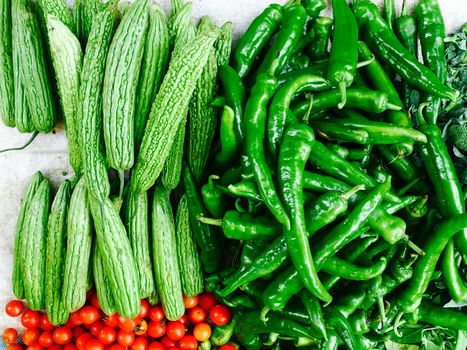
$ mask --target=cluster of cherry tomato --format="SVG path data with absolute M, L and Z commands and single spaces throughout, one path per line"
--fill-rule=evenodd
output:
M 212 332 L 211 325 L 221 326 L 227 324 L 231 318 L 230 310 L 225 305 L 219 304 L 213 295 L 209 293 L 204 293 L 194 297 L 185 297 L 184 302 L 186 310 L 185 314 L 177 321 L 168 321 L 161 306 L 157 305 L 151 307 L 146 300 L 142 300 L 140 314 L 134 320 L 123 318 L 116 314 L 110 316 L 104 315 L 101 310 L 95 293 L 90 293 L 86 305 L 79 310 L 71 314 L 69 319 L 63 326 L 55 327 L 50 323 L 46 314 L 41 312 L 30 310 L 19 300 L 12 300 L 6 305 L 5 312 L 12 317 L 21 317 L 21 322 L 25 329 L 22 335 L 22 345 L 17 343 L 19 333 L 13 328 L 6 329 L 3 334 L 3 340 L 8 346 L 5 350 L 52 350 L 197 350 L 200 345 L 209 341 Z M 234 346 L 228 344 L 219 348 L 219 350 L 235 350 Z

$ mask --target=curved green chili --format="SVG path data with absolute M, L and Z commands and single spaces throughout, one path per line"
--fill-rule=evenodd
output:
M 229 165 L 236 160 L 240 146 L 237 136 L 236 131 L 235 122 L 236 124 L 235 114 L 234 110 L 227 105 L 223 106 L 223 112 L 220 121 L 220 151 L 215 155 L 213 168 L 224 168 Z
M 219 177 L 216 175 L 212 175 L 208 177 L 208 182 L 201 188 L 201 193 L 205 206 L 209 212 L 214 218 L 218 218 L 222 217 L 227 210 L 227 204 L 225 196 L 216 185 L 213 180 L 219 180 Z
M 320 76 L 324 76 L 328 65 L 328 60 L 323 60 L 313 64 L 313 65 L 309 67 L 288 72 L 277 76 L 279 85 L 281 87 L 289 81 L 294 80 L 300 77 L 305 75 Z
M 332 326 L 345 345 L 349 350 L 354 350 L 362 349 L 357 337 L 356 337 L 352 328 L 348 321 L 335 307 L 330 306 L 325 308 L 324 308 L 323 312 L 327 322 L 331 326 Z
M 331 34 L 331 29 L 333 24 L 333 20 L 328 17 L 318 17 L 314 22 L 312 28 L 314 31 L 315 36 L 314 40 L 310 45 L 308 51 L 308 55 L 315 61 L 321 60 L 327 58 L 328 54 L 328 47 L 329 41 Z
M 327 339 L 327 333 L 326 329 L 325 322 L 321 306 L 317 298 L 311 294 L 308 290 L 302 290 L 299 295 L 300 298 L 309 316 L 309 321 L 312 327 L 325 339 Z
M 368 280 L 376 277 L 382 274 L 386 268 L 387 262 L 386 258 L 382 257 L 374 265 L 361 267 L 346 261 L 346 260 L 335 257 L 331 261 L 331 259 L 323 266 L 322 271 L 345 279 L 352 280 Z
M 384 0 L 383 10 L 384 16 L 383 16 L 391 30 L 395 31 L 394 30 L 396 17 L 396 13 L 395 4 L 394 0 Z
M 461 312 L 446 308 L 441 307 L 432 303 L 428 301 L 422 301 L 419 308 L 418 316 L 421 321 L 437 326 L 466 331 L 467 327 L 467 318 L 466 314 Z
M 467 300 L 467 286 L 460 275 L 458 265 L 456 261 L 454 244 L 453 240 L 449 240 L 444 252 L 441 263 L 443 274 L 445 277 L 446 285 L 448 289 L 450 295 L 455 302 L 463 302 Z
M 317 17 L 322 10 L 326 9 L 327 5 L 327 1 L 325 0 L 303 0 L 302 3 L 305 9 L 308 16 L 313 19 Z

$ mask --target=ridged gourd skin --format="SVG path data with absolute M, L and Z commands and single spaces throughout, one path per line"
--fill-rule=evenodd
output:
M 95 241 L 93 248 L 93 255 L 92 259 L 93 269 L 93 275 L 96 292 L 100 307 L 103 312 L 107 315 L 111 315 L 115 313 L 115 309 L 114 298 L 111 291 L 109 284 L 108 278 L 104 269 L 102 258 L 102 256 L 99 250 L 99 244 Z
M 20 8 L 20 0 L 12 0 L 12 5 L 11 9 L 12 17 L 12 45 L 13 71 L 14 75 L 13 79 L 14 85 L 14 112 L 16 128 L 23 133 L 28 133 L 35 130 L 30 114 L 24 88 L 22 83 L 21 46 L 19 42 L 21 30 L 19 14 L 21 13 Z
M 196 82 L 201 74 L 202 68 L 206 63 L 211 48 L 217 36 L 211 33 L 204 33 L 199 35 L 192 41 L 171 60 L 168 70 L 152 108 L 132 177 L 133 194 L 147 191 L 155 182 L 162 170 L 165 162 L 169 154 L 177 131 L 187 110 L 190 98 L 195 88 Z
M 0 116 L 7 127 L 15 127 L 14 102 L 14 85 L 12 49 L 12 29 L 11 6 L 11 0 L 0 0 Z
M 21 205 L 17 221 L 14 248 L 14 256 L 12 278 L 12 287 L 14 295 L 19 299 L 24 299 L 24 286 L 22 262 L 23 256 L 23 240 L 26 216 L 29 208 L 34 196 L 38 189 L 43 179 L 42 173 L 38 171 L 34 174 L 23 196 Z
M 187 200 L 186 195 L 183 195 L 180 200 L 176 215 L 176 233 L 177 253 L 183 292 L 185 296 L 195 296 L 203 292 L 204 288 L 203 276 L 202 272 L 201 265 L 189 219 L 188 203 Z
M 128 170 L 134 165 L 134 126 L 136 106 L 136 97 L 148 23 L 148 0 L 136 0 L 124 15 L 116 31 L 109 49 L 106 65 L 103 92 L 103 126 L 107 160 L 110 166 L 117 170 Z
M 50 14 L 56 17 L 69 29 L 76 35 L 76 27 L 75 20 L 73 14 L 66 1 L 67 0 L 37 0 L 38 5 L 45 21 Z
M 81 74 L 81 83 L 79 97 L 78 118 L 81 122 L 81 143 L 83 146 L 83 161 L 84 175 L 88 191 L 95 197 L 100 199 L 107 198 L 110 193 L 110 185 L 107 170 L 107 165 L 104 154 L 102 131 L 102 95 L 105 70 L 105 64 L 109 48 L 115 28 L 116 22 L 116 11 L 112 8 L 108 8 L 96 16 L 89 36 L 83 61 L 83 66 Z
M 80 141 L 81 127 L 78 115 L 80 80 L 82 66 L 83 56 L 80 42 L 69 28 L 58 18 L 53 15 L 47 15 L 47 26 L 48 40 L 60 98 L 60 101 L 65 122 L 66 133 L 68 144 L 68 154 L 70 163 L 76 174 L 80 176 L 82 172 L 82 145 Z
M 45 276 L 46 254 L 47 227 L 50 204 L 50 192 L 51 192 L 49 180 L 44 178 L 38 188 L 31 202 L 26 214 L 23 230 L 22 245 L 22 266 L 24 282 L 24 294 L 29 308 L 33 310 L 43 310 L 45 307 Z
M 152 261 L 150 251 L 149 224 L 149 208 L 147 191 L 138 195 L 134 196 L 130 193 L 127 195 L 126 212 L 126 226 L 132 250 L 135 260 L 137 268 L 139 284 L 140 298 L 144 299 L 148 297 L 153 293 L 155 288 Z
M 65 323 L 69 319 L 69 314 L 65 307 L 62 298 L 63 273 L 66 255 L 67 233 L 67 221 L 69 202 L 71 194 L 71 181 L 65 180 L 58 189 L 52 204 L 49 216 L 48 223 L 47 246 L 46 251 L 47 257 L 45 271 L 45 299 L 46 309 L 49 320 L 55 327 Z
M 179 319 L 184 313 L 184 307 L 180 272 L 177 258 L 177 254 L 174 219 L 171 205 L 168 193 L 162 186 L 159 185 L 154 188 L 154 193 L 152 211 L 152 242 L 154 266 L 157 287 L 164 312 L 168 320 L 174 321 Z
M 42 39 L 38 16 L 27 4 L 20 4 L 18 10 L 17 18 L 19 19 L 19 25 L 18 40 L 20 49 L 20 60 L 22 85 L 24 89 L 28 105 L 30 115 L 35 129 L 40 132 L 47 133 L 53 130 L 57 117 L 57 113 L 52 88 L 51 74 L 49 73 L 46 61 L 47 55 L 45 48 L 45 44 Z
M 63 295 L 63 301 L 68 312 L 73 312 L 81 308 L 86 303 L 86 297 L 88 281 L 88 275 L 90 267 L 90 261 L 92 237 L 92 221 L 89 206 L 88 195 L 86 190 L 84 178 L 81 178 L 74 188 L 70 202 L 67 221 L 67 247 L 64 274 Z
M 233 37 L 233 22 L 225 22 L 221 27 L 219 31 L 219 36 L 214 45 L 216 53 L 217 61 L 217 65 L 220 66 L 229 64 L 231 54 Z
M 182 121 L 181 121 L 173 142 L 172 147 L 161 174 L 161 181 L 163 185 L 169 192 L 175 189 L 179 185 L 185 145 L 186 128 L 188 109 L 184 114 Z M 171 31 L 170 35 L 173 42 L 173 48 L 172 55 L 175 55 L 178 50 L 183 50 L 184 45 L 190 42 L 196 35 L 196 31 L 192 21 L 192 3 L 188 3 L 181 8 L 180 12 L 176 13 L 172 19 L 171 24 Z
M 76 26 L 80 25 L 79 26 L 79 32 L 84 42 L 87 42 L 90 34 L 92 30 L 93 22 L 98 13 L 106 8 L 111 2 L 111 1 L 105 3 L 101 0 L 79 0 L 80 4 L 78 4 L 79 10 L 78 14 L 75 16 L 79 16 Z
M 114 297 L 115 309 L 121 316 L 132 319 L 136 317 L 140 311 L 139 285 L 138 281 L 136 263 L 131 248 L 129 239 L 123 223 L 117 210 L 109 198 L 105 198 L 100 200 L 90 195 L 89 198 L 90 205 L 96 231 L 96 236 L 102 258 L 105 273 L 108 278 L 109 286 L 111 292 Z
M 144 54 L 141 69 L 136 102 L 135 127 L 135 135 L 136 145 L 140 145 L 146 124 L 152 104 L 156 96 L 167 68 L 169 57 L 169 32 L 167 20 L 162 10 L 154 0 L 150 0 L 149 4 L 148 17 L 149 24 L 145 42 Z
M 196 87 L 191 98 L 189 108 L 189 122 L 188 153 L 187 157 L 190 168 L 195 179 L 199 181 L 202 178 L 209 155 L 213 138 L 216 130 L 217 118 L 217 114 L 212 102 L 216 94 L 217 86 L 217 56 L 214 48 L 210 48 L 208 59 L 196 84 Z M 198 29 L 199 33 L 206 32 L 217 32 L 218 30 L 210 18 L 206 16 L 202 19 Z

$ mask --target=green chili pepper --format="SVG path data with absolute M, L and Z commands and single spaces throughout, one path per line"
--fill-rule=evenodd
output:
M 316 18 L 322 10 L 326 9 L 327 5 L 327 1 L 325 0 L 303 0 L 302 3 L 306 11 L 307 15 L 311 18 Z
M 219 325 L 215 327 L 212 333 L 211 340 L 212 343 L 217 346 L 221 346 L 229 342 L 234 332 L 237 323 L 239 318 L 240 318 L 241 314 L 240 312 L 236 311 L 228 324 L 220 326 Z
M 348 142 L 360 144 L 371 144 L 372 140 L 368 132 L 364 130 L 355 130 L 340 126 L 326 120 L 319 120 L 315 121 L 311 120 L 310 124 L 316 131 L 319 136 L 326 139 L 344 143 Z
M 289 59 L 287 63 L 283 68 L 280 73 L 280 75 L 289 73 L 290 72 L 310 67 L 312 64 L 310 60 L 306 55 L 302 53 L 299 53 L 294 55 Z
M 459 97 L 459 92 L 443 84 L 437 76 L 415 59 L 405 47 L 400 43 L 395 35 L 381 16 L 376 5 L 367 0 L 361 0 L 354 4 L 353 9 L 356 18 L 362 35 L 366 43 L 377 57 L 405 80 L 420 89 L 430 94 L 455 101 Z
M 297 3 L 295 3 L 284 8 L 282 24 L 281 28 L 275 37 L 262 62 L 257 71 L 258 74 L 266 74 L 274 76 L 281 71 L 290 58 L 297 43 L 300 38 L 307 16 L 306 12 L 303 6 Z
M 200 258 L 205 272 L 210 273 L 218 271 L 221 266 L 222 258 L 222 252 L 223 240 L 221 235 L 215 233 L 208 225 L 201 223 L 198 219 L 199 216 L 206 216 L 207 212 L 197 191 L 197 187 L 188 166 L 184 165 L 182 172 L 183 180 L 188 202 L 190 221 L 194 236 L 200 251 Z
M 393 204 L 394 203 L 387 203 L 383 204 L 384 209 L 386 210 L 388 214 L 393 214 L 397 212 L 402 209 L 410 207 L 412 204 L 419 200 L 421 200 L 420 197 L 416 196 L 407 196 L 402 198 L 401 197 L 401 201 L 402 202 Z
M 367 148 L 362 148 L 358 149 L 357 148 L 353 149 L 348 149 L 348 154 L 346 158 L 349 160 L 359 161 L 366 157 L 368 154 L 369 153 Z
M 387 262 L 386 257 L 381 257 L 378 262 L 371 266 L 360 267 L 340 258 L 334 257 L 331 261 L 331 259 L 323 266 L 322 271 L 326 272 L 333 275 L 346 279 L 351 280 L 368 280 L 376 277 L 382 274 L 386 268 Z
M 365 299 L 366 295 L 366 291 L 362 289 L 356 289 L 358 290 L 353 290 L 348 293 L 340 295 L 335 299 L 333 303 L 333 307 L 338 311 L 346 318 L 353 314 L 361 305 Z
M 254 334 L 247 332 L 240 332 L 236 330 L 235 334 L 238 341 L 248 350 L 258 350 L 262 348 L 263 344 L 261 340 L 261 335 L 259 334 Z
M 317 332 L 326 340 L 327 338 L 327 333 L 326 329 L 325 322 L 321 306 L 317 298 L 311 294 L 308 290 L 302 290 L 299 295 L 300 298 L 307 312 L 309 317 L 309 321 L 312 327 Z
M 237 142 L 239 143 L 243 140 L 244 136 L 244 132 L 242 124 L 243 112 L 245 101 L 245 88 L 241 79 L 237 72 L 231 67 L 227 65 L 219 66 L 218 72 L 219 78 L 222 84 L 227 105 L 233 109 L 235 117 L 235 130 L 237 138 Z
M 334 335 L 330 335 L 328 339 L 324 342 L 322 346 L 322 350 L 337 350 L 339 345 L 339 338 L 335 333 Z
M 227 211 L 222 219 L 215 219 L 203 217 L 198 218 L 200 221 L 206 224 L 222 227 L 222 230 L 225 236 L 230 239 L 245 240 L 268 240 L 277 237 L 282 231 L 282 227 L 270 218 L 263 216 L 253 216 L 248 213 L 244 213 L 234 210 Z
M 303 185 L 305 189 L 307 189 L 318 192 L 325 192 L 330 191 L 345 192 L 347 191 L 352 187 L 347 184 L 333 177 L 328 176 L 315 173 L 308 171 L 304 171 Z
M 314 22 L 312 28 L 314 31 L 315 36 L 314 40 L 309 47 L 308 53 L 311 58 L 315 61 L 321 60 L 327 58 L 328 54 L 328 47 L 329 41 L 331 34 L 331 29 L 333 24 L 333 20 L 328 17 L 318 17 Z
M 362 348 L 361 345 L 356 337 L 352 328 L 348 321 L 335 307 L 331 306 L 324 308 L 324 315 L 326 320 L 334 329 L 345 345 L 349 350 L 360 349 Z
M 455 251 L 454 244 L 453 240 L 449 240 L 448 244 L 446 246 L 442 259 L 441 264 L 447 287 L 450 295 L 454 301 L 459 302 L 463 302 L 467 300 L 467 287 L 459 273 L 459 269 L 455 257 Z
M 309 67 L 301 69 L 278 75 L 278 81 L 280 88 L 289 81 L 294 80 L 300 77 L 305 75 L 320 76 L 324 76 L 328 65 L 328 60 L 324 60 L 316 63 Z
M 304 55 L 303 51 L 307 45 L 308 46 L 311 42 L 313 42 L 315 38 L 315 34 L 313 29 L 312 29 L 308 31 L 299 39 L 293 50 L 293 55 L 289 62 L 289 63 L 294 59 L 292 58 L 298 55 Z M 282 71 L 281 74 L 283 74 Z
M 277 80 L 272 77 L 264 75 L 259 75 L 256 83 L 252 89 L 250 98 L 247 103 L 245 111 L 246 148 L 246 152 L 252 166 L 259 191 L 265 203 L 279 222 L 287 228 L 290 227 L 290 221 L 284 209 L 276 192 L 271 172 L 267 164 L 264 147 L 264 139 L 266 119 L 266 107 L 269 100 L 272 96 L 277 86 Z
M 353 82 L 358 62 L 358 26 L 355 18 L 346 1 L 344 0 L 333 0 L 331 1 L 334 18 L 334 26 L 332 43 L 331 47 L 327 77 L 333 85 L 337 85 L 339 89 L 341 101 L 336 105 L 341 110 L 346 104 L 346 90 Z
M 407 223 L 413 227 L 419 224 L 428 211 L 428 197 L 427 195 L 417 200 L 417 201 L 412 204 L 406 207 L 404 211 L 404 216 Z
M 383 11 L 384 15 L 384 19 L 385 19 L 390 29 L 394 31 L 396 17 L 396 13 L 395 4 L 394 0 L 384 0 Z
M 242 169 L 241 166 L 234 166 L 225 171 L 225 172 L 219 182 L 219 184 L 223 186 L 227 186 L 233 183 L 235 183 L 241 180 L 242 173 Z
M 378 185 L 370 192 L 365 197 L 340 224 L 335 227 L 326 235 L 325 239 L 315 243 L 312 248 L 312 252 L 317 270 L 319 271 L 327 259 L 361 234 L 361 229 L 368 219 L 374 213 L 376 208 L 381 204 L 383 197 L 390 187 L 390 182 Z M 301 281 L 296 270 L 292 267 L 282 272 L 268 287 L 265 291 L 263 296 L 264 304 L 272 310 L 277 310 L 284 306 L 290 298 L 303 288 Z
M 224 281 L 225 288 L 219 293 L 224 296 L 231 293 L 237 288 L 248 283 L 275 271 L 286 262 L 289 256 L 286 240 L 284 236 L 280 236 L 269 245 L 251 265 L 244 269 L 241 269 Z M 306 215 L 307 232 L 309 238 L 320 229 L 333 221 L 340 215 L 347 211 L 348 203 L 348 199 L 354 194 L 356 190 L 361 190 L 360 185 L 343 194 L 335 191 L 326 193 L 317 200 L 315 204 L 311 204 L 305 208 Z M 310 216 L 314 220 L 307 220 Z
M 261 196 L 258 191 L 258 187 L 254 181 L 247 180 L 243 180 L 234 184 L 230 184 L 228 187 L 228 192 L 236 196 L 243 197 L 250 199 L 255 200 L 259 202 L 263 202 L 263 200 Z
M 302 184 L 303 172 L 314 142 L 314 134 L 312 129 L 303 124 L 291 124 L 286 130 L 282 142 L 279 155 L 279 172 L 278 176 L 283 200 L 286 206 L 291 222 L 290 228 L 287 228 L 284 233 L 288 249 L 293 263 L 306 288 L 314 295 L 318 298 L 326 302 L 330 302 L 333 298 L 323 287 L 317 275 L 312 256 L 305 223 L 305 217 L 303 199 L 303 186 Z
M 329 82 L 325 79 L 314 75 L 306 74 L 304 75 L 296 76 L 295 78 L 288 81 L 280 88 L 279 88 L 271 102 L 268 118 L 267 133 L 269 150 L 274 157 L 277 158 L 279 149 L 279 145 L 282 140 L 284 131 L 287 125 L 294 121 L 294 118 L 289 109 L 290 104 L 294 96 L 305 91 L 318 91 L 328 89 L 330 86 Z
M 464 330 L 464 332 L 467 328 L 467 318 L 466 314 L 461 312 L 450 309 L 440 307 L 427 301 L 422 301 L 419 308 L 419 319 L 424 322 L 437 326 L 442 327 L 453 329 Z
M 262 240 L 250 240 L 245 242 L 243 246 L 242 251 L 240 258 L 240 263 L 242 267 L 248 266 L 248 265 L 252 264 L 265 248 L 266 248 L 267 244 Z M 228 277 L 227 275 L 226 278 Z
M 418 26 L 418 34 L 422 50 L 423 61 L 426 66 L 438 77 L 441 82 L 445 83 L 447 76 L 447 63 L 445 55 L 444 41 L 445 37 L 445 31 L 444 20 L 437 0 L 421 0 L 414 9 L 414 13 L 416 17 Z M 441 108 L 441 98 L 428 95 L 425 99 L 430 103 L 426 109 L 427 121 L 432 124 L 436 124 Z
M 213 168 L 216 169 L 222 169 L 234 162 L 238 156 L 238 152 L 240 148 L 237 137 L 235 127 L 236 120 L 235 119 L 235 113 L 233 109 L 226 105 L 223 107 L 223 111 L 220 122 L 220 145 L 221 143 L 220 151 L 215 156 Z
M 203 200 L 205 206 L 209 212 L 214 218 L 218 218 L 222 217 L 227 210 L 227 204 L 225 196 L 219 189 L 214 182 L 214 180 L 219 180 L 219 177 L 216 175 L 212 175 L 208 177 L 208 182 L 202 187 L 201 192 Z
M 345 159 L 348 157 L 349 152 L 348 148 L 345 147 L 341 145 L 331 143 L 326 145 L 328 149 L 335 153 L 341 157 Z
M 443 249 L 445 248 L 451 238 L 458 232 L 467 227 L 467 214 L 465 213 L 447 220 L 442 223 L 437 229 L 435 233 L 431 236 L 429 241 L 426 241 L 424 247 L 425 255 L 419 258 L 414 267 L 414 275 L 398 299 L 398 304 L 404 312 L 408 313 L 413 312 L 417 309 L 421 302 L 423 294 L 427 287 Z
M 282 17 L 283 10 L 281 6 L 276 4 L 271 4 L 257 17 L 255 18 L 239 41 L 233 55 L 233 60 L 235 69 L 240 77 L 244 78 L 249 72 L 254 63 L 256 58 L 279 28 Z
M 208 340 L 201 342 L 201 344 L 199 345 L 199 349 L 202 350 L 211 350 L 211 344 L 210 340 Z
M 368 324 L 366 311 L 362 309 L 357 309 L 353 314 L 349 316 L 349 323 L 351 324 L 352 328 L 356 334 L 363 334 L 368 333 L 371 329 Z

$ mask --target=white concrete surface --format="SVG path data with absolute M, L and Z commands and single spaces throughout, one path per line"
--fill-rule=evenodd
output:
M 50 178 L 55 186 L 72 175 L 67 156 L 66 145 L 66 139 L 64 135 L 63 126 L 58 126 L 55 132 L 46 135 L 40 134 L 36 140 L 27 150 L 6 154 L 0 154 L 0 314 L 0 332 L 15 323 L 5 315 L 4 306 L 13 296 L 11 290 L 11 275 L 13 255 L 13 248 L 16 220 L 19 209 L 22 194 L 34 172 L 38 170 L 42 171 L 44 175 Z M 210 15 L 218 25 L 226 21 L 233 21 L 236 36 L 242 33 L 253 18 L 257 16 L 268 4 L 274 2 L 267 0 L 193 0 L 193 12 L 195 20 L 204 15 Z M 448 33 L 457 30 L 467 19 L 467 2 L 463 0 L 439 0 L 444 14 Z M 21 145 L 28 139 L 30 135 L 22 135 L 16 130 L 5 127 L 0 121 L 0 149 Z M 166 12 L 170 7 L 170 0 L 160 0 Z M 407 2 L 411 5 L 416 1 L 410 0 Z M 284 0 L 279 0 L 278 3 L 284 3 Z M 403 1 L 395 1 L 399 4 Z M 382 0 L 377 1 L 382 4 Z

